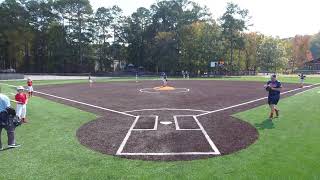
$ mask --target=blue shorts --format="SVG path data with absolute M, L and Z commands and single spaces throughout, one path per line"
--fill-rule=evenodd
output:
M 268 104 L 271 105 L 277 105 L 280 99 L 280 96 L 269 96 L 268 99 Z

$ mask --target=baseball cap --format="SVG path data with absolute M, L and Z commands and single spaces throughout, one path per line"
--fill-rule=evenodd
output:
M 18 85 L 17 90 L 24 90 L 24 87 L 23 86 L 19 86 Z

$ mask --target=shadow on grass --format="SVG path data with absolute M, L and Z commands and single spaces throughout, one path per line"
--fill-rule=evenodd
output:
M 267 119 L 265 120 L 261 123 L 256 123 L 255 126 L 258 130 L 270 129 L 274 129 L 274 127 L 275 129 L 274 124 L 271 120 Z
M 0 152 L 5 151 L 6 151 L 14 149 L 15 148 L 3 148 L 5 149 L 0 150 Z

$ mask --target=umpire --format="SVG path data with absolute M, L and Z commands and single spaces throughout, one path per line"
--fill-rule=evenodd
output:
M 268 103 L 270 107 L 271 112 L 270 113 L 269 119 L 272 120 L 275 114 L 277 118 L 279 115 L 279 110 L 277 107 L 277 105 L 280 99 L 280 94 L 282 87 L 281 83 L 277 80 L 277 76 L 276 75 L 272 75 L 271 77 L 271 81 L 268 81 L 266 85 L 265 86 L 267 91 L 269 92 L 268 97 Z
M 12 124 L 14 123 L 10 123 L 8 109 L 9 111 L 10 105 L 10 99 L 5 95 L 0 93 L 0 151 L 4 149 L 3 148 L 1 141 L 1 133 L 4 128 L 7 132 L 8 140 L 8 148 L 15 148 L 21 146 L 18 144 L 16 144 L 15 139 L 15 125 Z

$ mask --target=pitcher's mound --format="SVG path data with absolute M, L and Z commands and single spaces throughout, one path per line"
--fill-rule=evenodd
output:
M 176 90 L 176 88 L 169 86 L 160 86 L 162 87 L 157 87 L 153 88 L 154 90 L 161 91 L 169 91 Z

